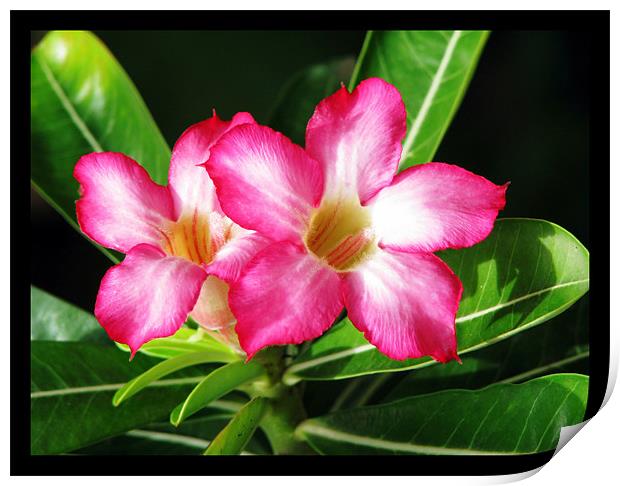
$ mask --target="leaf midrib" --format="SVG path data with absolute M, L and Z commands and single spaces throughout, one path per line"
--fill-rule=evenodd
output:
M 120 390 L 126 383 L 113 383 L 111 384 L 105 384 L 75 387 L 71 387 L 45 390 L 35 391 L 30 394 L 31 399 L 57 396 L 72 395 L 88 393 L 96 393 Z M 195 377 L 191 377 L 161 380 L 152 382 L 147 386 L 159 387 L 174 386 L 186 384 L 194 384 L 199 382 L 204 377 L 200 376 Z
M 488 308 L 457 318 L 456 323 L 466 322 L 511 306 L 518 303 L 555 290 L 588 282 L 589 284 L 589 278 L 587 278 L 559 284 L 526 294 L 522 296 Z
M 446 448 L 442 446 L 430 446 L 413 444 L 408 442 L 386 440 L 382 438 L 378 438 L 358 435 L 328 427 L 316 422 L 317 419 L 309 419 L 298 427 L 296 434 L 302 435 L 304 431 L 316 432 L 321 437 L 347 443 L 388 450 L 426 454 L 457 455 L 513 455 L 530 454 L 537 451 L 516 452 L 516 448 L 510 451 L 485 450 L 457 448 Z M 545 389 L 556 382 L 555 378 L 562 377 L 572 377 L 579 380 L 588 379 L 586 375 L 574 373 L 562 373 L 532 380 L 526 383 L 532 383 L 536 382 L 547 383 L 540 392 L 532 405 L 534 405 Z M 408 402 L 412 397 L 399 399 L 391 403 L 375 405 L 365 408 L 372 409 L 385 409 L 399 402 Z M 433 396 L 445 396 L 458 390 L 443 390 L 423 395 L 427 398 Z M 497 384 L 493 384 L 479 390 L 459 390 L 465 393 L 473 395 L 482 391 L 497 388 Z M 566 389 L 566 395 L 558 407 L 561 407 L 578 386 L 580 382 L 575 382 L 570 390 Z M 541 437 L 544 438 L 550 426 L 557 416 L 559 408 L 547 422 L 547 426 Z M 522 428 L 525 432 L 528 420 Z M 537 445 L 536 450 L 542 443 L 541 439 Z M 447 399 L 444 403 L 451 403 Z
M 437 455 L 515 455 L 520 453 L 497 451 L 440 447 L 436 446 L 424 446 L 357 435 L 314 424 L 307 424 L 300 427 L 299 432 L 304 433 L 314 434 L 320 437 L 340 442 L 387 450 L 424 454 Z
M 454 30 L 451 35 L 437 70 L 434 76 L 420 108 L 404 141 L 401 159 L 402 163 L 408 156 L 412 146 L 423 124 L 427 114 L 431 107 L 439 87 L 443 81 L 444 74 L 453 56 L 457 44 L 463 32 L 459 30 Z
M 453 75 L 445 76 L 454 58 L 458 42 L 465 36 L 467 32 L 456 30 L 451 32 L 440 61 L 434 75 L 427 73 L 431 78 L 431 84 L 425 95 L 420 108 L 412 122 L 403 142 L 403 149 L 399 166 L 403 167 L 412 154 L 411 150 L 427 118 L 428 113 L 437 99 L 437 94 L 442 84 L 453 77 Z M 488 32 L 482 31 L 479 41 L 475 48 L 472 62 L 466 67 L 462 82 L 457 90 L 456 95 L 449 109 L 449 115 L 446 120 L 436 131 L 439 135 L 434 142 L 434 147 L 430 155 L 434 154 L 449 125 L 464 94 L 464 88 L 470 81 L 482 48 L 488 37 Z M 362 48 L 358 57 L 348 88 L 352 91 L 358 81 L 360 71 L 365 60 L 373 35 L 373 31 L 367 31 Z M 388 77 L 389 73 L 386 67 L 382 67 L 385 79 L 389 81 Z M 435 135 L 421 144 L 425 146 Z M 411 52 L 415 54 L 413 46 L 409 45 Z M 377 47 L 377 53 L 381 52 Z M 379 63 L 380 58 L 378 53 Z
M 103 152 L 104 151 L 102 147 L 77 111 L 69 97 L 67 96 L 62 87 L 55 77 L 54 74 L 44 61 L 37 55 L 32 56 L 39 64 L 52 89 L 58 98 L 61 104 L 78 130 L 89 144 L 94 151 L 99 152 Z
M 525 372 L 517 374 L 496 382 L 497 384 L 514 383 L 522 381 L 545 372 L 580 360 L 589 357 L 589 350 L 581 352 L 569 357 L 557 360 L 539 367 L 531 369 Z
M 103 152 L 103 149 L 78 112 L 47 64 L 35 53 L 32 57 L 39 65 L 52 90 L 57 97 L 61 105 L 67 113 L 71 121 L 90 146 L 93 151 L 98 152 Z M 66 211 L 51 197 L 31 178 L 31 183 L 35 189 L 47 203 L 51 205 L 70 225 L 105 255 L 114 263 L 119 263 L 119 260 L 107 249 L 97 244 L 82 233 L 76 221 L 68 215 Z

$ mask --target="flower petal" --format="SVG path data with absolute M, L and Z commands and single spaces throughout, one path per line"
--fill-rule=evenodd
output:
M 226 215 L 244 228 L 256 230 L 275 240 L 290 240 L 299 241 L 300 235 L 308 220 L 310 211 L 320 203 L 323 189 L 323 177 L 318 163 L 309 157 L 302 148 L 294 144 L 282 134 L 260 125 L 242 125 L 228 131 L 211 150 L 211 156 L 205 165 L 216 187 L 219 200 Z
M 166 236 L 161 232 L 174 217 L 173 204 L 168 188 L 160 186 L 153 182 L 144 168 L 130 158 L 120 153 L 104 152 L 88 154 L 80 158 L 74 169 L 74 176 L 81 185 L 80 192 L 82 196 L 76 203 L 77 218 L 82 231 L 101 245 L 126 253 L 137 244 L 146 243 L 159 247 Z
M 343 280 L 343 292 L 349 318 L 373 345 L 390 358 L 399 360 L 429 355 L 441 362 L 458 359 L 456 348 L 455 318 L 462 291 L 461 282 L 445 263 L 431 253 L 404 253 L 387 250 L 378 250 L 373 257 L 345 276 Z
M 428 163 L 407 169 L 398 175 L 390 186 L 383 189 L 368 204 L 372 212 L 373 228 L 381 246 L 408 251 L 435 251 L 448 248 L 464 248 L 475 244 L 486 238 L 492 229 L 499 210 L 505 207 L 505 194 L 508 184 L 498 186 L 484 178 L 457 166 L 441 163 Z
M 141 345 L 153 339 L 174 334 L 181 326 L 196 303 L 206 274 L 202 268 L 182 258 L 167 256 L 159 249 L 151 245 L 141 244 L 131 249 L 123 262 L 109 269 L 102 280 L 95 306 L 95 316 L 113 340 L 127 344 L 131 349 L 133 355 Z
M 223 281 L 214 275 L 209 275 L 203 284 L 197 302 L 190 315 L 199 324 L 209 330 L 215 330 L 224 329 L 234 325 L 235 319 L 228 305 L 228 298 L 229 286 Z
M 401 144 L 406 132 L 406 111 L 400 94 L 395 87 L 379 78 L 372 78 L 362 81 L 351 94 L 344 86 L 339 91 L 320 102 L 308 124 L 306 132 L 306 151 L 321 164 L 325 175 L 325 195 L 332 197 L 343 193 L 347 196 L 358 195 L 362 204 L 382 188 L 388 185 L 396 173 L 402 150 Z
M 211 264 L 206 267 L 207 273 L 211 275 L 215 275 L 224 281 L 229 283 L 237 279 L 242 269 L 254 256 L 272 242 L 260 234 L 252 231 L 246 230 L 234 224 L 231 231 L 233 237 L 221 248 L 220 248 Z
M 210 149 L 219 139 L 222 135 L 235 126 L 246 123 L 255 124 L 254 120 L 250 114 L 242 112 L 236 114 L 231 121 L 223 121 L 214 113 L 212 117 L 189 127 L 178 139 L 173 149 L 169 173 L 169 184 L 174 201 L 177 218 L 183 213 L 192 213 L 195 209 L 200 213 L 207 213 L 220 210 L 213 184 L 202 164 L 207 161 L 210 155 Z
M 318 337 L 329 328 L 343 308 L 340 287 L 340 279 L 336 273 L 324 265 L 298 245 L 288 242 L 278 242 L 269 246 L 261 252 L 246 266 L 238 280 L 231 285 L 229 297 L 230 306 L 237 319 L 236 331 L 242 347 L 250 358 L 263 347 L 272 345 L 295 344 Z

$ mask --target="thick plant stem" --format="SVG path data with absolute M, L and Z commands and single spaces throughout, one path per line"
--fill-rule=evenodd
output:
M 300 386 L 290 387 L 284 385 L 281 381 L 282 374 L 284 369 L 284 356 L 282 348 L 268 348 L 257 355 L 256 359 L 267 369 L 268 378 L 266 383 L 255 382 L 249 391 L 251 396 L 263 396 L 269 398 L 270 405 L 269 409 L 261 421 L 260 426 L 265 433 L 276 455 L 298 455 L 313 454 L 312 449 L 304 442 L 296 438 L 294 433 L 298 424 L 307 417 L 303 404 Z
M 261 426 L 272 446 L 274 454 L 279 455 L 284 454 L 301 455 L 312 454 L 313 452 L 307 444 L 297 439 L 294 433 L 297 425 L 306 418 L 305 412 L 298 387 L 282 387 L 281 393 L 278 396 L 271 399 L 269 410 L 263 418 L 261 422 Z

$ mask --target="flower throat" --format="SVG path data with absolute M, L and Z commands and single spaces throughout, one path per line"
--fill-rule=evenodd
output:
M 222 217 L 212 214 L 208 217 L 195 213 L 191 215 L 184 215 L 176 222 L 172 224 L 166 233 L 164 246 L 167 254 L 185 258 L 197 264 L 207 264 L 211 262 L 215 254 L 219 249 L 230 238 L 230 222 L 226 222 Z
M 369 210 L 361 205 L 358 200 L 352 199 L 324 200 L 319 208 L 311 216 L 309 227 L 304 239 L 307 249 L 334 269 L 342 272 L 350 270 L 372 253 L 376 247 L 371 229 L 371 219 Z

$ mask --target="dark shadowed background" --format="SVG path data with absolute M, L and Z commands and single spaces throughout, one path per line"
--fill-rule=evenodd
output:
M 571 232 L 588 247 L 588 187 L 589 45 L 583 33 L 541 32 L 495 32 L 491 34 L 465 98 L 435 157 L 436 161 L 455 163 L 486 177 L 498 184 L 511 180 L 506 209 L 499 215 L 541 218 L 559 224 Z M 301 31 L 289 32 L 232 32 L 203 31 L 197 32 L 101 31 L 96 33 L 110 48 L 135 83 L 170 146 L 189 125 L 209 117 L 214 107 L 224 119 L 239 111 L 250 111 L 260 123 L 265 123 L 281 89 L 289 78 L 304 67 L 348 55 L 356 56 L 362 44 L 364 32 Z M 100 280 L 110 264 L 109 260 L 77 233 L 33 192 L 31 199 L 31 283 L 87 309 L 93 309 Z M 43 33 L 33 33 L 33 45 Z

